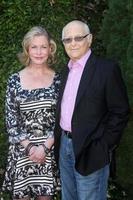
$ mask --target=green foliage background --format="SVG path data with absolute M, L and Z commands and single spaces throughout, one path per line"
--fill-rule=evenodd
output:
M 57 44 L 58 49 L 57 54 L 57 64 L 54 66 L 56 70 L 60 70 L 65 64 L 67 59 L 64 53 L 63 47 L 61 43 L 61 32 L 64 25 L 74 19 L 79 19 L 84 21 L 91 27 L 91 31 L 93 34 L 93 49 L 96 54 L 106 54 L 110 57 L 115 56 L 120 62 L 128 89 L 130 100 L 130 104 L 133 105 L 133 90 L 131 85 L 133 78 L 133 71 L 132 67 L 133 61 L 133 39 L 132 0 L 109 0 L 111 1 L 103 0 L 32 0 L 1 0 L 0 3 L 0 106 L 0 178 L 0 182 L 2 182 L 2 174 L 6 164 L 7 146 L 8 146 L 4 120 L 4 106 L 6 83 L 9 75 L 22 68 L 17 59 L 17 53 L 21 51 L 21 42 L 26 32 L 32 27 L 38 25 L 45 27 L 50 32 Z M 132 172 L 133 154 L 132 145 L 133 137 L 131 133 L 133 129 L 133 122 L 131 117 L 131 119 L 125 135 L 119 149 L 118 156 L 118 181 L 126 188 L 131 192 L 133 174 Z
M 131 0 L 110 0 L 108 4 L 109 8 L 105 13 L 104 16 L 99 36 L 103 43 L 103 45 L 106 49 L 106 54 L 109 58 L 110 57 L 114 56 L 117 60 L 119 60 L 127 86 L 130 104 L 131 106 L 131 114 L 129 123 L 122 140 L 121 143 L 118 153 L 117 158 L 117 170 L 119 175 L 118 175 L 117 179 L 120 184 L 125 188 L 126 188 L 130 195 L 129 199 L 133 199 L 133 143 L 133 107 L 133 1 Z

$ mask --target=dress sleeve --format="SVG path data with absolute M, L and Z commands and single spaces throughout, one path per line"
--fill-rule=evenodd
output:
M 48 139 L 49 138 L 53 138 L 54 136 L 55 121 L 55 112 L 56 102 L 54 99 L 52 102 L 51 109 L 51 113 L 49 115 L 49 120 L 50 126 L 48 127 L 46 132 L 47 132 Z
M 15 78 L 12 76 L 8 79 L 7 86 L 6 95 L 5 106 L 6 124 L 7 132 L 9 136 L 9 142 L 13 144 L 16 143 L 18 143 L 23 140 L 27 139 L 27 135 L 23 125 L 22 120 L 20 114 L 19 104 L 17 100 L 17 86 Z
M 60 78 L 60 74 L 58 73 L 56 73 L 56 76 L 54 84 L 55 86 L 54 96 L 54 100 L 52 102 L 52 108 L 51 117 L 52 115 L 51 121 L 51 125 L 47 131 L 48 131 L 48 134 L 47 134 L 49 138 L 53 138 L 54 136 L 55 122 L 56 107 L 57 102 L 59 93 L 60 83 L 61 83 Z

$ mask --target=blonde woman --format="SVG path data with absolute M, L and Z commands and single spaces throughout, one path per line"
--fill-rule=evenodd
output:
M 55 110 L 58 94 L 60 82 L 59 75 L 51 67 L 51 66 L 55 60 L 56 44 L 45 29 L 41 27 L 33 27 L 24 37 L 22 44 L 23 52 L 19 54 L 19 59 L 25 67 L 20 71 L 11 75 L 9 78 L 7 85 L 6 100 L 6 124 L 9 137 L 9 146 L 8 163 L 5 175 L 5 179 L 3 185 L 3 190 L 9 190 L 12 194 L 14 200 L 28 200 L 31 198 L 35 198 L 38 200 L 51 200 L 55 191 L 55 175 L 56 173 L 54 163 L 53 149 L 54 139 L 53 134 L 55 119 Z

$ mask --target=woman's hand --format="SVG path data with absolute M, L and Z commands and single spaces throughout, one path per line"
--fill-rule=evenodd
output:
M 46 155 L 44 151 L 44 149 L 42 145 L 38 145 L 40 146 L 33 146 L 30 150 L 29 155 L 29 159 L 34 162 L 37 162 L 39 164 L 40 163 L 44 163 L 46 159 Z
M 30 156 L 35 153 L 35 152 L 37 148 L 38 147 L 34 145 L 33 148 L 32 146 L 29 152 L 29 156 Z

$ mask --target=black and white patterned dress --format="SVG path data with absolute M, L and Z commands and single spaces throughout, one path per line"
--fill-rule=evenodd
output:
M 53 82 L 50 87 L 46 88 L 42 88 L 30 90 L 26 90 L 21 87 L 19 73 L 14 73 L 16 74 L 11 75 L 8 81 L 7 87 L 6 100 L 6 122 L 7 130 L 9 137 L 9 144 L 8 162 L 5 174 L 5 179 L 3 185 L 3 190 L 8 190 L 12 192 L 15 199 L 23 198 L 29 195 L 34 196 L 54 195 L 56 186 L 58 180 L 56 175 L 56 167 L 53 153 L 52 149 L 46 158 L 46 162 L 43 164 L 38 164 L 29 160 L 25 153 L 24 147 L 19 142 L 25 139 L 29 139 L 32 143 L 39 144 L 44 143 L 48 137 L 53 137 L 53 133 L 55 120 L 55 111 L 59 88 L 60 83 L 59 74 L 55 74 Z

